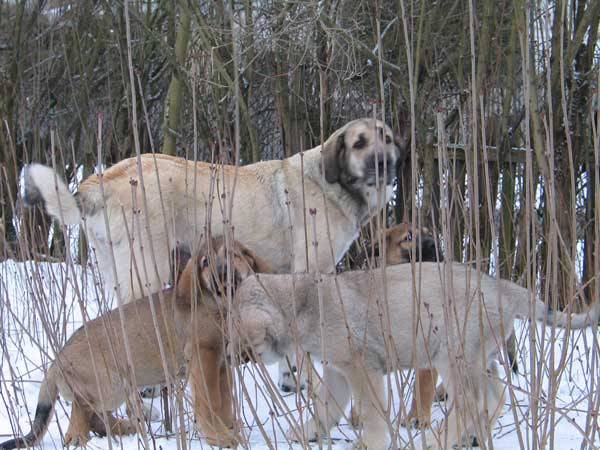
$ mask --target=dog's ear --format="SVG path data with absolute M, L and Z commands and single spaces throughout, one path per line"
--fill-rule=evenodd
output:
M 341 169 L 339 162 L 339 156 L 340 152 L 345 146 L 345 133 L 341 132 L 333 135 L 323 144 L 323 148 L 321 152 L 324 171 L 325 180 L 329 183 L 333 184 L 339 182 Z
M 409 112 L 405 110 L 398 111 L 397 121 L 398 119 L 398 128 L 394 135 L 394 141 L 395 145 L 400 152 L 398 160 L 400 164 L 404 162 L 408 157 L 410 153 L 410 149 L 409 149 L 411 137 L 410 118 Z
M 179 245 L 173 250 L 172 259 L 171 276 L 172 284 L 175 285 L 178 283 L 184 270 L 191 258 L 191 251 L 188 245 Z
M 253 272 L 258 273 L 275 273 L 276 271 L 274 267 L 255 253 L 255 252 L 244 246 L 240 244 L 240 250 L 242 255 L 246 260 Z
M 175 268 L 179 265 L 183 267 L 183 261 L 187 260 L 183 269 L 177 278 L 177 293 L 179 297 L 191 303 L 196 301 L 198 297 L 204 294 L 211 294 L 214 288 L 211 283 L 212 279 L 212 272 L 211 259 L 213 259 L 216 240 L 211 237 L 203 236 L 198 243 L 197 248 L 193 255 L 185 251 L 185 248 L 176 248 L 175 257 Z

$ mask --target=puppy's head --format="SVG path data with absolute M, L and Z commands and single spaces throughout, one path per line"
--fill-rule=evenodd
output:
M 273 267 L 244 245 L 235 240 L 228 246 L 224 237 L 203 239 L 198 247 L 196 254 L 185 267 L 178 285 L 179 295 L 187 295 L 191 297 L 190 293 L 194 283 L 203 293 L 211 295 L 215 299 L 222 298 L 227 295 L 228 284 L 230 284 L 233 293 L 242 280 L 255 273 L 274 273 Z
M 411 260 L 428 262 L 443 261 L 442 253 L 436 253 L 435 240 L 427 228 L 423 227 L 419 229 L 413 230 L 411 224 L 407 223 L 401 223 L 398 226 L 388 229 L 386 233 L 386 263 L 390 265 L 410 262 Z
M 407 263 L 413 260 L 417 261 L 430 262 L 443 261 L 443 257 L 440 251 L 436 252 L 435 239 L 426 227 L 414 230 L 410 223 L 402 223 L 386 230 L 385 242 L 386 248 L 386 264 L 391 265 Z M 367 249 L 367 254 L 379 258 L 383 255 L 379 247 L 379 242 L 377 241 Z M 367 257 L 362 253 L 358 258 L 361 262 Z
M 251 360 L 255 361 L 259 360 L 267 364 L 273 363 L 280 360 L 286 354 L 287 337 L 289 333 L 284 329 L 284 318 L 270 300 L 269 295 L 256 277 L 250 277 L 242 282 L 237 291 L 235 304 L 231 315 L 234 325 L 234 332 L 229 337 L 227 352 L 229 359 L 237 363 L 245 363 Z
M 408 153 L 406 139 L 399 135 L 394 135 L 390 127 L 378 120 L 370 119 L 358 119 L 347 124 L 335 132 L 331 136 L 324 144 L 322 151 L 325 178 L 328 183 L 339 183 L 354 191 L 364 192 L 370 188 L 382 188 L 384 184 L 391 185 L 395 179 L 397 164 L 404 160 Z

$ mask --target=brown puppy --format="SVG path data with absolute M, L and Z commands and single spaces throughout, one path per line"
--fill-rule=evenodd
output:
M 231 374 L 225 365 L 222 317 L 214 300 L 209 301 L 215 278 L 206 255 L 219 247 L 218 239 L 205 242 L 198 254 L 192 257 L 181 274 L 177 288 L 163 290 L 160 295 L 138 299 L 88 322 L 71 336 L 48 370 L 41 386 L 32 430 L 25 436 L 16 438 L 0 444 L 2 450 L 37 445 L 47 430 L 54 406 L 59 394 L 73 403 L 69 425 L 65 437 L 64 445 L 83 445 L 90 439 L 89 431 L 106 436 L 108 424 L 111 435 L 128 434 L 137 431 L 133 421 L 115 419 L 111 413 L 124 402 L 134 400 L 130 395 L 137 395 L 136 388 L 166 383 L 167 375 L 170 380 L 181 378 L 185 373 L 186 362 L 193 393 L 196 419 L 208 443 L 219 446 L 231 446 L 237 442 L 233 431 L 234 421 L 231 394 Z M 230 260 L 237 273 L 247 276 L 253 271 L 270 272 L 269 267 L 245 247 L 236 244 Z M 154 324 L 151 305 L 156 312 L 156 329 Z M 131 364 L 126 351 L 124 334 L 127 341 Z M 162 345 L 163 357 L 159 349 Z

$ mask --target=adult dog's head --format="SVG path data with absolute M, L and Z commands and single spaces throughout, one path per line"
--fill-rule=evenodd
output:
M 364 195 L 375 188 L 381 188 L 385 185 L 391 186 L 395 178 L 397 165 L 407 157 L 406 139 L 399 134 L 395 135 L 389 126 L 378 120 L 364 118 L 352 121 L 333 133 L 323 145 L 322 154 L 325 180 L 329 183 L 339 183 L 347 189 Z

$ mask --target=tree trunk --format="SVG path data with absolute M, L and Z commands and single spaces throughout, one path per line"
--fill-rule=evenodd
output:
M 180 21 L 181 25 L 176 39 L 175 50 L 175 58 L 177 66 L 173 68 L 172 76 L 167 97 L 168 106 L 165 107 L 166 114 L 164 135 L 163 154 L 176 155 L 176 141 L 180 124 L 180 119 L 184 87 L 183 76 L 183 71 L 187 58 L 187 51 L 190 38 L 191 10 L 186 7 L 182 7 Z

